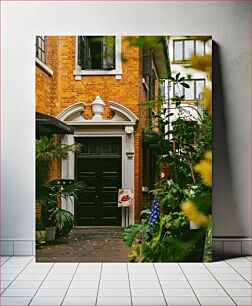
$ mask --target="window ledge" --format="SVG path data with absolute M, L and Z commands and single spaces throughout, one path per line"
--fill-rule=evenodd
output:
M 44 63 L 36 57 L 35 60 L 36 64 L 42 68 L 45 72 L 51 76 L 53 76 L 53 70 L 50 68 Z
M 112 70 L 74 70 L 75 81 L 76 80 L 81 80 L 81 77 L 84 76 L 108 76 L 115 75 L 116 79 L 120 80 L 121 78 L 122 80 L 122 70 L 116 69 Z
M 187 65 L 185 66 L 191 65 L 191 60 L 175 60 L 177 61 L 174 60 L 170 63 L 176 65 L 176 64 L 180 64 Z

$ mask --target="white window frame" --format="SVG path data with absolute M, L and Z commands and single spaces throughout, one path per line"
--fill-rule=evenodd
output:
M 46 59 L 44 63 L 42 60 L 40 60 L 36 55 L 35 57 L 35 61 L 36 65 L 40 66 L 40 68 L 42 68 L 48 75 L 53 76 L 53 70 L 49 67 L 48 66 L 46 62 Z M 44 50 L 45 56 L 45 60 L 46 58 L 46 47 L 47 49 L 46 40 L 45 42 Z M 37 53 L 36 50 L 37 46 L 35 42 L 35 54 Z M 44 37 L 46 37 L 45 35 Z
M 50 68 L 44 63 L 39 59 L 36 57 L 35 60 L 36 64 L 42 68 L 48 75 L 53 76 L 53 70 Z
M 111 70 L 100 70 L 92 69 L 88 70 L 88 69 L 83 70 L 78 64 L 78 36 L 76 36 L 76 42 L 75 63 L 75 68 L 74 72 L 75 80 L 81 80 L 82 76 L 95 76 L 110 75 L 114 75 L 116 79 L 120 80 L 122 77 L 122 71 L 121 50 L 121 36 L 115 36 L 115 69 Z

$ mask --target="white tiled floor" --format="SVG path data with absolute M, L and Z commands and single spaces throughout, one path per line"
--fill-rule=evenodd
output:
M 251 257 L 244 257 L 206 264 L 200 263 L 157 263 L 153 264 L 113 263 L 36 263 L 34 257 L 5 257 L 0 257 L 1 263 L 1 290 L 0 305 L 72 305 L 76 306 L 87 305 L 122 305 L 126 306 L 133 305 L 150 305 L 154 306 L 169 305 L 252 305 L 251 296 Z

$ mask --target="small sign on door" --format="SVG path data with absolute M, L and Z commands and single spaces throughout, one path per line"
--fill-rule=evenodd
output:
M 118 207 L 133 207 L 133 202 L 134 204 L 133 197 L 133 191 L 130 189 L 125 189 L 123 188 L 118 190 Z

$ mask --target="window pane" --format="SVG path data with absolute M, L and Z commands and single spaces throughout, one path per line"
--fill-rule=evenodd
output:
M 103 69 L 114 69 L 115 55 L 115 37 L 113 36 L 106 36 L 104 37 L 103 38 Z
M 193 56 L 194 52 L 194 41 L 192 40 L 187 40 L 185 41 L 184 42 L 184 59 L 187 60 L 191 58 Z
M 42 62 L 45 62 L 45 54 L 43 53 L 42 52 L 41 57 Z
M 174 61 L 184 60 L 183 59 L 183 42 L 181 41 L 174 41 Z
M 91 65 L 90 69 L 102 69 L 103 50 L 102 47 L 102 36 L 91 36 L 90 39 L 90 45 L 89 43 L 90 48 L 89 53 L 90 51 Z
M 199 99 L 200 97 L 200 93 L 203 93 L 204 89 L 204 82 L 205 84 L 204 80 L 197 80 L 196 83 L 196 99 Z
M 41 42 L 41 48 L 44 52 L 45 51 L 45 47 L 43 39 Z
M 182 96 L 183 94 L 183 86 L 179 84 L 174 84 L 174 96 Z
M 204 42 L 202 41 L 197 40 L 196 43 L 196 55 L 203 56 L 204 54 Z
M 194 100 L 194 81 L 186 81 L 186 83 L 191 87 L 189 88 L 185 88 L 185 100 Z

